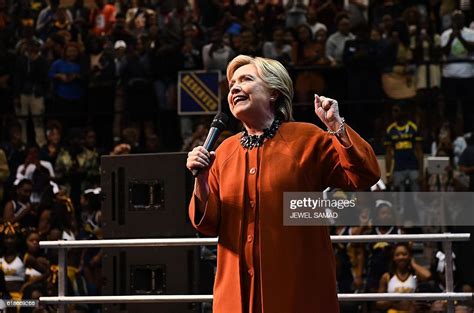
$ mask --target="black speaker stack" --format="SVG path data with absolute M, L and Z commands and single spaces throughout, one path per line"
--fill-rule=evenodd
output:
M 104 239 L 176 238 L 196 237 L 196 232 L 192 226 L 187 215 L 187 209 L 193 186 L 193 177 L 185 167 L 187 153 L 162 153 L 113 156 L 104 156 L 101 160 L 101 176 L 103 199 Z M 104 249 L 103 274 L 104 278 L 103 295 L 148 295 L 195 294 L 199 293 L 199 247 L 161 247 L 157 248 L 138 248 Z M 108 304 L 103 306 L 103 312 L 124 313 L 183 313 L 200 312 L 200 305 L 196 303 L 152 304 L 133 303 L 128 304 Z

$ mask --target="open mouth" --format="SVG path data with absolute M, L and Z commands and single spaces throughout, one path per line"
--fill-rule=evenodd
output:
M 248 99 L 248 97 L 243 95 L 238 95 L 233 97 L 233 103 L 235 107 L 239 102 L 244 101 Z

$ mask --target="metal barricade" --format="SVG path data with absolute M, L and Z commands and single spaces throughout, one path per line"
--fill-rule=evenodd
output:
M 99 240 L 53 241 L 40 241 L 40 247 L 58 249 L 59 272 L 58 297 L 41 297 L 39 302 L 54 304 L 59 304 L 59 313 L 66 313 L 66 304 L 93 303 L 157 303 L 212 302 L 214 296 L 210 295 L 129 295 L 103 296 L 65 296 L 67 265 L 66 261 L 67 249 L 80 248 L 132 248 L 155 247 L 178 247 L 191 246 L 214 245 L 218 244 L 218 238 L 171 238 L 169 239 L 121 239 Z M 391 242 L 443 242 L 443 247 L 446 257 L 446 292 L 442 293 L 371 293 L 349 294 L 337 294 L 340 301 L 414 300 L 447 300 L 448 306 L 448 313 L 454 313 L 454 301 L 472 300 L 474 293 L 453 293 L 453 276 L 452 241 L 470 241 L 470 233 L 444 233 L 442 234 L 411 234 L 331 236 L 332 243 L 365 243 L 386 241 Z

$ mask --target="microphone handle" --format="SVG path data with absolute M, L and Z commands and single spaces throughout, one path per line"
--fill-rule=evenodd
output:
M 203 146 L 208 152 L 213 151 L 215 143 L 216 143 L 221 133 L 219 129 L 215 127 L 211 127 L 209 131 L 208 135 L 203 145 Z M 200 171 L 200 169 L 193 169 L 192 172 L 193 177 L 197 177 Z

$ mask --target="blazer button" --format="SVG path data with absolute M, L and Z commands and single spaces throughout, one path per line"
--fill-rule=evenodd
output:
M 251 168 L 249 172 L 252 176 L 253 175 L 256 173 L 256 168 Z

